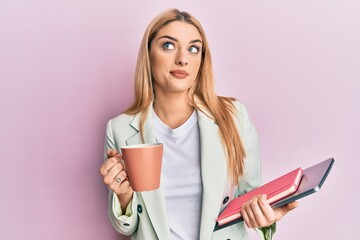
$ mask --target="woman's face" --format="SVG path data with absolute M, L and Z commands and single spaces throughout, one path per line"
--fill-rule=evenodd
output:
M 174 21 L 166 25 L 158 31 L 151 44 L 150 49 L 150 62 L 152 74 L 154 81 L 154 86 L 156 94 L 182 93 L 186 93 L 188 89 L 192 86 L 197 76 L 201 62 L 202 39 L 196 27 L 188 23 L 178 21 Z

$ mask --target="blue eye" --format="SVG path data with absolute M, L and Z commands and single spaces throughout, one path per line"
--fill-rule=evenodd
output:
M 163 47 L 163 49 L 167 50 L 171 50 L 175 49 L 175 47 L 173 43 L 169 42 L 165 42 L 162 47 Z
M 192 53 L 198 53 L 200 51 L 200 47 L 195 46 L 191 46 L 189 49 L 189 52 Z

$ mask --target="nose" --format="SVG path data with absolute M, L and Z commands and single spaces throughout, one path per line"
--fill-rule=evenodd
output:
M 179 53 L 176 59 L 176 64 L 180 66 L 183 66 L 188 65 L 188 60 L 186 56 L 186 53 L 182 52 L 184 51 L 179 51 Z

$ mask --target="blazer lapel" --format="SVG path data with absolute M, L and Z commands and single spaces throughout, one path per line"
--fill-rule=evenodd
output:
M 170 237 L 164 198 L 161 188 L 153 191 L 147 191 L 141 192 L 145 207 L 148 213 L 150 220 L 157 235 L 158 239 L 169 239 Z M 145 143 L 156 143 L 156 138 L 154 128 L 152 125 L 152 104 L 148 111 L 148 113 L 145 122 L 144 129 L 144 133 Z M 140 131 L 140 122 L 141 114 L 137 114 L 131 122 L 130 124 L 134 129 L 138 131 L 135 135 L 125 141 L 127 145 L 141 144 L 142 142 Z
M 198 111 L 198 119 L 201 143 L 200 142 L 201 150 L 201 170 L 203 186 L 202 207 L 201 217 L 200 236 L 200 240 L 206 240 L 210 239 L 215 226 L 215 222 L 221 207 L 223 193 L 225 184 L 227 181 L 226 167 L 227 167 L 226 155 L 221 141 L 219 129 L 217 124 L 203 112 Z
M 154 129 L 151 122 L 152 118 L 152 105 L 151 105 L 146 117 L 144 125 L 144 131 L 145 143 L 155 143 L 156 141 Z M 137 132 L 135 135 L 126 140 L 126 144 L 128 145 L 141 144 L 142 140 L 140 130 L 140 123 L 141 115 L 140 113 L 135 115 L 132 121 L 130 122 L 130 126 L 136 130 Z

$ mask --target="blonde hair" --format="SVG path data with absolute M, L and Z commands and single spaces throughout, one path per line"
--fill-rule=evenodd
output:
M 176 9 L 171 9 L 157 16 L 148 26 L 143 37 L 139 52 L 135 75 L 135 97 L 133 103 L 124 113 L 133 115 L 141 112 L 140 130 L 144 142 L 144 124 L 148 109 L 154 98 L 154 94 L 152 77 L 150 65 L 149 54 L 150 45 L 159 30 L 167 24 L 174 21 L 182 21 L 194 25 L 198 30 L 202 39 L 202 60 L 197 77 L 194 83 L 188 91 L 188 101 L 194 108 L 205 113 L 208 112 L 213 116 L 206 115 L 213 118 L 219 127 L 222 142 L 226 151 L 228 162 L 228 170 L 232 183 L 236 186 L 239 182 L 239 177 L 243 175 L 244 171 L 244 165 L 245 151 L 239 135 L 238 130 L 233 118 L 235 111 L 233 104 L 234 98 L 223 97 L 215 95 L 215 87 L 210 52 L 204 31 L 200 23 L 192 16 L 186 12 L 181 12 Z

